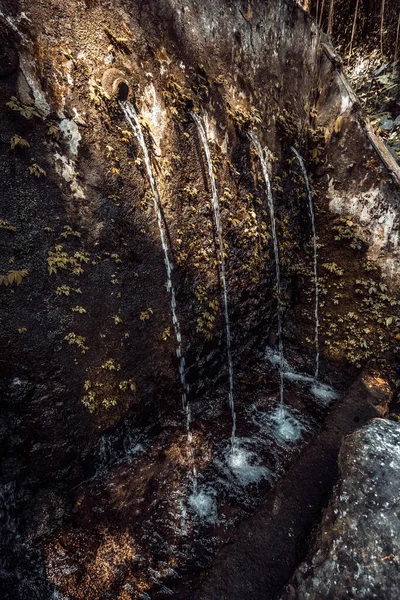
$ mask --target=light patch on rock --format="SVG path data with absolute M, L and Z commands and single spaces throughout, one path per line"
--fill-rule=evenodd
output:
M 243 90 L 239 89 L 238 91 L 237 86 L 238 79 L 236 74 L 234 74 L 233 81 L 233 85 L 227 86 L 227 96 L 226 94 L 227 101 L 231 107 L 236 107 L 240 109 L 248 107 L 248 98 Z
M 31 89 L 27 82 L 25 77 L 21 71 L 18 72 L 17 83 L 17 88 L 18 96 L 22 103 L 28 103 L 31 98 Z
M 35 65 L 31 57 L 26 54 L 21 53 L 20 58 L 20 68 L 28 84 L 31 89 L 37 108 L 46 116 L 50 113 L 50 106 L 47 101 L 44 93 L 42 89 L 39 81 L 35 73 Z
M 353 194 L 336 190 L 332 179 L 330 179 L 328 189 L 329 207 L 331 211 L 344 216 L 351 216 L 355 222 L 359 224 L 362 229 L 363 236 L 369 245 L 368 258 L 379 263 L 385 274 L 391 277 L 398 275 L 397 271 L 400 264 L 400 254 L 398 245 L 399 237 L 399 221 L 394 209 L 388 205 L 380 188 L 376 187 L 364 192 Z
M 69 150 L 70 154 L 77 157 L 81 136 L 78 126 L 75 121 L 65 118 L 60 122 L 59 127 L 63 134 Z
M 342 114 L 346 112 L 351 109 L 353 104 L 348 92 L 347 92 L 346 88 L 342 87 L 341 92 L 341 101 L 340 114 Z
M 53 63 L 53 70 L 52 75 L 55 81 L 55 86 L 57 90 L 57 97 L 60 107 L 58 111 L 59 116 L 65 106 L 66 101 L 65 94 L 68 90 L 68 86 L 70 89 L 74 84 L 74 80 L 71 74 L 74 64 L 72 60 L 68 60 L 57 64 Z
M 56 590 L 52 592 L 54 593 L 53 594 L 51 600 L 67 600 L 67 598 L 60 593 L 60 592 Z
M 82 116 L 75 107 L 72 108 L 74 116 L 73 118 L 75 122 L 79 125 L 86 127 L 86 123 L 83 117 Z
M 167 122 L 166 111 L 162 107 L 160 100 L 158 97 L 154 84 L 152 83 L 146 86 L 142 97 L 143 103 L 141 110 L 141 114 L 149 124 L 152 135 L 156 143 L 157 153 L 159 156 L 160 152 L 160 145 Z
M 396 230 L 394 231 L 393 231 L 390 237 L 390 243 L 393 248 L 397 248 L 399 244 L 399 232 L 400 231 Z
M 203 117 L 205 132 L 206 130 L 206 135 L 209 142 L 212 141 L 210 142 L 218 143 L 217 133 L 216 128 L 216 121 L 213 119 L 209 117 L 208 113 L 205 113 Z
M 8 23 L 12 30 L 19 34 L 22 38 L 26 39 L 26 37 L 19 31 L 18 27 L 14 21 L 10 16 L 4 14 L 4 12 L 0 10 L 0 17 L 2 18 Z
M 226 132 L 223 141 L 221 145 L 221 149 L 222 153 L 227 154 L 228 152 L 228 145 L 229 139 L 228 132 Z
M 319 47 L 320 41 L 318 34 L 319 30 L 319 29 L 316 23 L 312 22 L 311 25 L 311 34 L 312 32 L 311 39 L 311 51 L 314 55 Z M 315 60 L 314 56 L 313 58 L 313 62 Z
M 263 149 L 263 151 L 265 159 L 267 165 L 267 169 L 270 177 L 272 178 L 273 175 L 272 166 L 276 160 L 276 158 L 273 153 L 266 145 Z
M 358 77 L 366 72 L 367 72 L 369 65 L 369 61 L 361 55 L 355 57 L 352 69 L 350 69 L 351 76 L 354 77 Z
M 71 190 L 75 198 L 85 199 L 84 191 L 77 181 L 77 172 L 75 168 L 75 161 L 69 159 L 65 156 L 55 153 L 56 164 L 55 164 L 57 173 L 70 185 Z
M 27 15 L 25 12 L 21 12 L 19 19 L 20 20 L 24 19 L 28 21 L 30 23 L 32 23 L 32 21 Z

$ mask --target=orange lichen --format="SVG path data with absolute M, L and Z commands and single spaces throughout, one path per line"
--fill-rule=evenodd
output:
M 390 394 L 390 386 L 388 380 L 383 378 L 380 373 L 379 375 L 375 374 L 368 374 L 364 376 L 365 385 L 371 390 L 376 390 L 377 388 L 382 392 Z
M 64 593 L 80 600 L 86 600 L 98 598 L 108 589 L 114 585 L 120 572 L 129 573 L 130 580 L 134 581 L 132 570 L 137 553 L 136 546 L 131 536 L 127 533 L 115 534 L 106 533 L 95 551 L 91 550 L 89 559 L 85 551 L 79 546 L 70 551 L 63 547 L 58 541 L 47 548 L 47 571 L 49 579 Z M 142 588 L 146 590 L 146 583 L 135 582 L 135 587 L 140 584 Z M 123 594 L 121 600 L 125 599 Z

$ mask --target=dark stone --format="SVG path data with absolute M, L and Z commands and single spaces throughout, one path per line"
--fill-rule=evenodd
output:
M 400 423 L 377 418 L 345 439 L 342 445 L 339 459 L 340 477 L 319 530 L 315 544 L 309 557 L 298 569 L 280 600 L 308 600 L 356 598 L 362 600 L 377 598 L 381 600 L 397 600 L 399 596 L 400 568 L 400 502 L 399 497 L 400 449 Z
M 19 61 L 18 54 L 14 48 L 8 47 L 0 46 L 0 77 L 6 77 L 15 72 L 18 67 Z

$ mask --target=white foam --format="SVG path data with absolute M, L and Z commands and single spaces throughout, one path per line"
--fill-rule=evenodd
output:
M 270 422 L 272 426 L 274 436 L 279 439 L 285 442 L 289 442 L 293 443 L 298 441 L 306 431 L 305 426 L 295 417 L 293 415 L 286 406 L 278 406 L 271 414 L 269 417 Z
M 137 443 L 137 444 L 130 448 L 128 447 L 126 450 L 126 454 L 129 456 L 134 456 L 139 453 L 144 452 L 145 449 L 143 445 L 139 443 Z
M 269 346 L 267 346 L 265 350 L 265 357 L 269 362 L 275 366 L 279 366 L 281 363 L 281 356 L 280 352 Z M 289 365 L 286 359 L 283 359 L 283 360 L 282 364 L 285 369 L 289 369 Z
M 283 372 L 283 377 L 289 381 L 312 384 L 311 388 L 311 392 L 314 397 L 322 402 L 326 407 L 332 401 L 337 399 L 340 397 L 340 393 L 332 387 L 317 380 L 316 378 L 306 374 L 296 372 L 288 366 L 288 370 Z M 275 352 L 272 348 L 267 347 L 265 355 L 267 359 L 274 365 L 279 364 L 279 354 Z
M 312 394 L 325 405 L 328 405 L 332 401 L 339 398 L 340 394 L 336 390 L 330 386 L 319 382 L 315 382 L 311 389 Z
M 293 371 L 285 371 L 283 374 L 284 378 L 289 380 L 291 381 L 295 381 L 307 383 L 313 383 L 315 382 L 315 378 L 311 376 L 300 373 L 297 373 Z
M 228 462 L 229 466 L 234 475 L 239 481 L 241 485 L 246 485 L 257 482 L 264 478 L 270 478 L 271 473 L 270 473 L 269 469 L 261 465 L 257 464 L 258 458 L 256 454 L 254 453 L 239 447 L 234 447 L 230 453 L 229 451 Z
M 200 518 L 207 521 L 211 523 L 216 523 L 218 516 L 217 511 L 217 507 L 214 495 L 212 495 L 203 491 L 195 492 L 191 494 L 188 500 L 189 505 L 197 514 Z

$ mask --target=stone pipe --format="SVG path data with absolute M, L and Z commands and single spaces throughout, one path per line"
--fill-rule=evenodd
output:
M 110 68 L 104 72 L 102 79 L 102 86 L 107 93 L 113 98 L 115 98 L 121 101 L 126 101 L 130 95 L 131 91 L 129 84 L 126 79 L 125 74 L 121 71 L 115 68 Z

